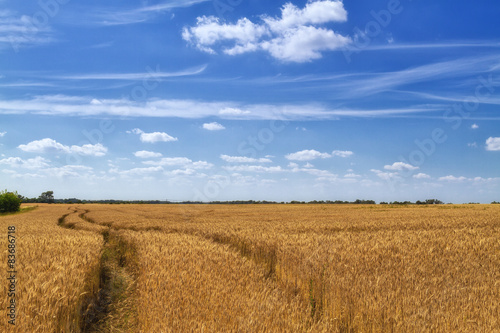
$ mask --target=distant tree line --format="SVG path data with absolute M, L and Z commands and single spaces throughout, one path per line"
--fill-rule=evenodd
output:
M 240 204 L 238 205 L 247 204 L 353 204 L 374 205 L 377 203 L 373 200 L 357 199 L 353 201 L 331 200 L 298 201 L 294 200 L 287 202 L 268 201 L 264 200 L 260 201 L 252 200 L 213 201 L 209 202 L 193 201 L 180 201 L 158 200 L 117 200 L 113 199 L 97 200 L 84 200 L 76 198 L 58 199 L 54 199 L 54 191 L 46 191 L 36 198 L 28 198 L 16 193 L 14 194 L 22 203 L 50 203 L 73 204 L 85 204 L 89 203 L 108 204 Z M 381 205 L 436 205 L 445 204 L 441 200 L 435 199 L 428 199 L 423 201 L 417 200 L 416 202 L 406 201 L 380 202 Z M 0 192 L 0 194 L 5 195 L 12 192 Z M 494 201 L 491 204 L 500 204 L 500 202 Z
M 39 197 L 35 198 L 28 198 L 21 195 L 18 195 L 22 202 L 25 203 L 56 203 L 56 201 L 54 198 L 53 191 L 47 191 L 42 193 Z

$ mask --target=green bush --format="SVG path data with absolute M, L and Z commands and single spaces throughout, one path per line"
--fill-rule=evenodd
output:
M 8 192 L 7 193 L 7 190 L 0 192 L 0 213 L 12 212 L 16 212 L 20 210 L 21 202 L 21 200 L 16 193 Z

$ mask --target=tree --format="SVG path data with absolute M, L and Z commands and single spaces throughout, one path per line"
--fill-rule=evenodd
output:
M 444 204 L 443 202 L 437 199 L 427 199 L 426 202 L 426 204 Z
M 20 210 L 21 203 L 21 199 L 18 197 L 17 193 L 7 192 L 7 190 L 0 192 L 0 213 L 11 212 L 16 212 Z
M 39 201 L 43 203 L 53 203 L 55 202 L 53 194 L 53 191 L 47 191 L 42 193 L 39 198 Z

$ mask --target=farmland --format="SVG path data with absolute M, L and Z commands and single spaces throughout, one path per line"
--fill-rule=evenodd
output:
M 427 206 L 355 205 L 42 205 L 28 212 L 0 217 L 1 230 L 7 231 L 8 225 L 15 225 L 17 238 L 17 307 L 16 326 L 9 325 L 4 315 L 0 325 L 0 330 L 8 332 L 304 332 L 443 332 L 500 331 L 500 205 L 431 205 Z M 7 236 L 0 239 L 3 263 L 7 262 Z M 0 307 L 7 308 L 7 283 L 3 283 Z

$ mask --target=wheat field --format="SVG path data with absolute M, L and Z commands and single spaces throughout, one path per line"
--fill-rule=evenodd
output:
M 356 205 L 41 205 L 30 212 L 0 217 L 1 228 L 7 233 L 7 225 L 16 225 L 18 241 L 18 302 L 16 327 L 2 320 L 1 330 L 12 332 L 430 332 L 500 332 L 500 205 L 432 205 L 428 206 Z M 7 260 L 7 236 L 0 239 L 3 263 Z M 1 296 L 0 307 L 6 308 L 7 296 Z M 3 282 L 2 289 L 6 293 L 7 284 Z

